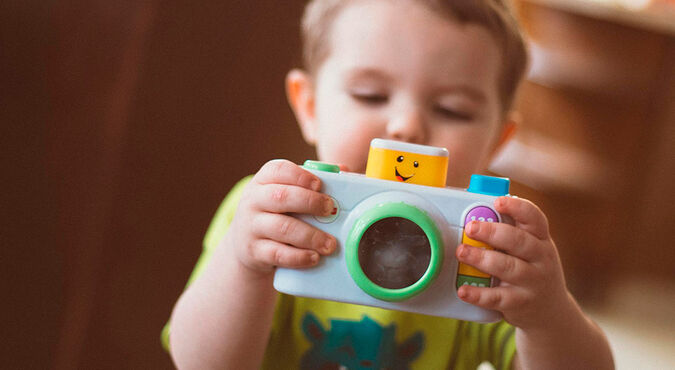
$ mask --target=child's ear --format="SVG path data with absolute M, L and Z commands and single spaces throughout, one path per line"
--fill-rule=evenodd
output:
M 519 113 L 515 111 L 510 111 L 506 116 L 505 120 L 502 124 L 502 128 L 500 136 L 497 141 L 494 147 L 490 157 L 492 160 L 500 151 L 513 137 L 517 131 L 522 121 L 522 117 Z
M 304 71 L 297 69 L 293 69 L 286 75 L 286 91 L 288 100 L 291 107 L 294 112 L 304 138 L 307 143 L 311 145 L 315 145 L 316 139 L 316 130 L 317 130 L 315 117 L 314 92 L 311 77 Z

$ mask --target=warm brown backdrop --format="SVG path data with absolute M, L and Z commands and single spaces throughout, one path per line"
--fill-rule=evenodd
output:
M 3 213 L 7 218 L 5 278 L 10 297 L 2 311 L 9 330 L 3 330 L 2 363 L 12 368 L 168 368 L 171 363 L 158 344 L 160 331 L 200 251 L 202 236 L 212 215 L 228 188 L 272 157 L 285 157 L 297 162 L 313 153 L 302 141 L 282 91 L 285 73 L 297 60 L 300 2 L 259 1 L 255 2 L 135 2 L 83 1 L 48 3 L 32 1 L 2 4 L 2 114 L 5 163 L 9 165 L 3 193 L 9 194 Z
M 233 183 L 271 158 L 285 157 L 298 163 L 314 154 L 302 141 L 284 97 L 283 84 L 284 73 L 298 62 L 300 1 L 215 2 L 103 1 L 60 2 L 12 1 L 0 4 L 0 83 L 3 173 L 2 233 L 3 336 L 0 357 L 7 368 L 171 368 L 171 362 L 159 346 L 159 334 L 200 252 L 202 236 L 215 209 Z M 675 281 L 675 256 L 672 212 L 674 163 L 673 112 L 673 37 L 578 17 L 559 16 L 536 7 L 521 9 L 535 38 L 555 45 L 566 32 L 580 27 L 588 33 L 570 37 L 564 49 L 609 47 L 604 66 L 614 58 L 628 67 L 619 72 L 640 77 L 618 80 L 618 96 L 583 87 L 527 84 L 519 102 L 525 122 L 521 140 L 533 132 L 596 155 L 604 167 L 613 169 L 611 196 L 592 188 L 538 187 L 537 178 L 515 178 L 538 189 L 516 185 L 519 192 L 538 201 L 549 215 L 573 290 L 589 302 L 602 302 L 603 293 L 617 275 Z M 643 245 L 664 247 L 638 249 Z

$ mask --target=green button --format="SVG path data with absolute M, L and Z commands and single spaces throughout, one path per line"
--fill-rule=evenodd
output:
M 310 160 L 306 160 L 303 165 L 304 168 L 322 171 L 335 173 L 339 173 L 340 169 L 338 165 L 331 164 L 323 162 Z

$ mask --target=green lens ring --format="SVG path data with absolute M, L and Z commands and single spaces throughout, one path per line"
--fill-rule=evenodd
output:
M 401 301 L 412 297 L 424 291 L 433 281 L 440 270 L 443 258 L 443 250 L 442 239 L 436 225 L 426 213 L 414 206 L 399 202 L 400 203 L 382 203 L 366 211 L 357 219 L 349 233 L 345 246 L 345 257 L 348 270 L 353 280 L 364 292 L 377 299 L 388 301 Z M 411 285 L 400 289 L 392 289 L 381 287 L 370 280 L 362 269 L 359 260 L 358 250 L 361 239 L 366 231 L 375 223 L 383 219 L 392 217 L 400 217 L 411 221 L 421 228 L 429 241 L 431 252 L 428 268 L 419 280 Z

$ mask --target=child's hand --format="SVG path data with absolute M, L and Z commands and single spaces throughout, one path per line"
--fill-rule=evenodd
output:
M 323 216 L 329 215 L 333 209 L 333 203 L 327 195 L 320 193 L 321 181 L 313 174 L 286 160 L 273 160 L 265 164 L 246 187 L 243 194 L 226 239 L 228 246 L 242 265 L 253 271 L 268 274 L 274 271 L 274 267 L 298 268 L 309 267 L 317 263 L 320 255 L 329 255 L 335 250 L 336 242 L 334 237 L 286 214 L 290 212 Z
M 538 328 L 551 323 L 556 311 L 571 303 L 565 284 L 561 263 L 554 243 L 549 234 L 548 222 L 545 216 L 537 206 L 527 200 L 510 197 L 500 197 L 495 202 L 495 207 L 498 212 L 509 215 L 515 220 L 515 226 L 502 223 L 479 222 L 475 221 L 465 227 L 466 234 L 473 239 L 484 242 L 498 250 L 486 250 L 462 244 L 457 249 L 456 253 L 458 260 L 501 279 L 500 285 L 492 288 L 482 288 L 463 285 L 458 291 L 458 296 L 465 301 L 487 309 L 494 309 L 502 312 L 506 321 L 522 329 Z

